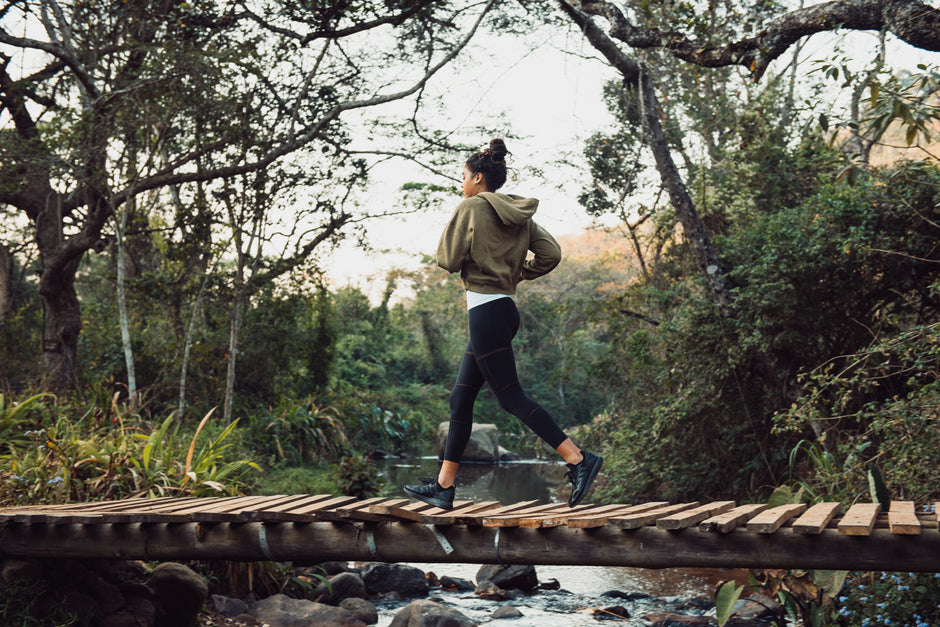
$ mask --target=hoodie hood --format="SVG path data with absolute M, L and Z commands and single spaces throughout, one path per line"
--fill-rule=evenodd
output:
M 522 225 L 533 216 L 537 209 L 539 201 L 534 198 L 525 198 L 517 195 L 491 192 L 482 192 L 477 195 L 488 201 L 504 224 L 512 226 Z

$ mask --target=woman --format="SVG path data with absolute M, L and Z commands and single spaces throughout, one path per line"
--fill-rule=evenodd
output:
M 583 499 L 601 467 L 604 458 L 576 447 L 546 410 L 526 395 L 519 382 L 511 342 L 519 327 L 520 319 L 513 297 L 517 284 L 523 280 L 533 280 L 551 271 L 561 260 L 560 247 L 551 235 L 531 219 L 539 200 L 495 192 L 506 182 L 508 152 L 503 139 L 493 139 L 488 148 L 471 156 L 463 169 L 463 200 L 456 209 L 440 240 L 437 255 L 438 265 L 451 273 L 459 271 L 466 291 L 470 337 L 450 398 L 450 424 L 442 464 L 438 477 L 423 484 L 405 486 L 404 491 L 412 497 L 441 508 L 452 509 L 457 469 L 471 434 L 474 402 L 484 383 L 489 384 L 502 408 L 516 416 L 561 455 L 568 465 L 567 477 L 573 485 L 568 505 L 572 508 Z M 533 252 L 533 258 L 526 260 L 528 250 Z

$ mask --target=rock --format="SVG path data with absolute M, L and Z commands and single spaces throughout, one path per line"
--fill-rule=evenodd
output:
M 12 584 L 22 585 L 39 580 L 42 576 L 42 566 L 38 561 L 13 558 L 9 558 L 2 561 L 0 568 L 0 581 L 4 586 Z
M 738 601 L 732 614 L 733 617 L 744 619 L 758 619 L 776 617 L 780 606 L 776 600 L 766 595 L 760 594 L 753 594 L 744 599 Z
M 518 589 L 509 590 L 501 588 L 490 581 L 484 581 L 475 588 L 474 593 L 482 599 L 494 601 L 501 601 L 514 600 L 525 597 L 525 593 Z
M 650 627 L 685 627 L 699 625 L 717 625 L 717 621 L 713 618 L 701 616 L 694 616 L 671 613 L 652 613 L 641 617 L 645 620 L 651 623 Z
M 688 613 L 690 611 L 706 611 L 716 606 L 713 601 L 702 599 L 692 598 L 674 602 L 674 607 L 676 611 Z
M 326 625 L 333 627 L 365 627 L 366 623 L 356 618 L 352 613 L 345 609 L 301 599 L 293 599 L 282 594 L 276 594 L 259 601 L 252 605 L 249 612 L 256 620 L 271 627 L 316 627 Z
M 96 623 L 97 627 L 151 627 L 155 624 L 156 618 L 156 609 L 153 603 L 149 599 L 137 596 L 128 599 L 126 606 L 118 612 L 110 614 L 102 618 Z
M 509 619 L 522 617 L 523 613 L 517 608 L 513 606 L 506 605 L 499 608 L 492 613 L 491 618 L 495 620 L 504 619 Z
M 328 576 L 339 574 L 348 570 L 348 563 L 346 562 L 331 561 L 319 564 L 319 570 L 313 571 L 318 574 L 322 574 L 324 573 Z
M 378 621 L 378 613 L 376 607 L 366 599 L 351 597 L 343 599 L 338 606 L 348 611 L 359 620 L 368 625 L 376 624 Z
M 477 627 L 475 623 L 455 609 L 443 606 L 427 600 L 419 600 L 411 603 L 400 610 L 393 619 L 388 627 Z
M 216 612 L 226 617 L 232 618 L 247 613 L 248 605 L 244 601 L 216 594 L 212 594 L 210 601 Z
M 652 597 L 645 593 L 635 592 L 629 593 L 617 590 L 611 590 L 603 593 L 599 596 L 610 598 L 622 599 L 626 601 L 634 601 L 642 599 L 648 599 Z
M 430 587 L 437 587 L 441 585 L 440 580 L 434 572 L 425 572 L 425 577 Z
M 363 599 L 367 597 L 366 586 L 361 576 L 353 573 L 345 572 L 333 576 L 329 580 L 329 585 L 322 583 L 315 588 L 313 596 L 322 602 L 334 605 L 338 605 L 342 600 L 355 597 Z
M 546 582 L 542 582 L 536 587 L 540 590 L 555 591 L 560 590 L 560 584 L 557 579 L 553 578 Z
M 414 567 L 397 564 L 373 563 L 366 567 L 361 574 L 367 591 L 371 594 L 380 594 L 394 591 L 403 596 L 426 596 L 429 591 L 428 582 L 423 571 Z
M 522 458 L 520 455 L 514 452 L 508 450 L 501 446 L 497 446 L 497 461 L 502 462 L 518 461 Z
M 475 589 L 475 585 L 468 580 L 460 578 L 454 578 L 447 576 L 440 577 L 440 584 L 442 588 L 447 590 L 468 591 L 472 591 Z
M 496 424 L 474 423 L 468 444 L 463 453 L 462 462 L 483 462 L 494 463 L 500 461 L 501 455 L 511 454 L 505 449 L 501 449 L 498 442 L 499 434 Z M 442 458 L 449 426 L 448 422 L 439 423 L 436 436 L 438 456 Z
M 530 565 L 514 565 L 506 566 L 489 564 L 481 567 L 478 571 L 476 577 L 478 584 L 488 581 L 503 589 L 519 589 L 525 591 L 530 591 L 538 586 L 538 578 L 534 566 Z
M 622 606 L 610 606 L 605 608 L 598 608 L 594 610 L 593 615 L 600 619 L 626 619 L 631 617 L 627 609 Z
M 185 627 L 194 624 L 200 609 L 208 597 L 208 585 L 205 579 L 183 564 L 168 562 L 157 565 L 146 584 L 153 594 L 162 610 L 156 622 L 157 627 Z

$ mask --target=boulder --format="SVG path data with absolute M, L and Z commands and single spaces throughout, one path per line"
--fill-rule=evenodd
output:
M 450 577 L 446 575 L 440 578 L 440 585 L 443 589 L 461 591 L 465 592 L 474 590 L 475 586 L 473 583 L 466 579 Z
M 423 571 L 414 567 L 399 564 L 371 563 L 362 572 L 362 577 L 367 591 L 371 594 L 379 594 L 396 592 L 404 597 L 425 596 L 429 593 L 429 585 Z
M 157 627 L 186 627 L 195 623 L 199 611 L 208 598 L 208 585 L 205 579 L 183 564 L 171 562 L 160 563 L 155 569 L 146 584 L 163 610 L 156 623 Z
M 488 581 L 503 589 L 518 589 L 524 591 L 531 591 L 539 585 L 538 578 L 534 566 L 530 565 L 511 565 L 507 566 L 494 564 L 489 564 L 481 567 L 478 571 L 476 577 L 478 586 Z
M 631 617 L 627 609 L 620 605 L 594 609 L 593 613 L 597 618 L 604 619 L 627 619 Z
M 495 620 L 504 619 L 509 619 L 522 617 L 523 613 L 516 607 L 508 605 L 504 605 L 493 612 L 491 618 Z
M 244 601 L 216 594 L 213 594 L 210 600 L 213 608 L 220 614 L 226 617 L 232 618 L 246 613 L 248 609 L 248 605 Z
M 704 625 L 717 625 L 717 621 L 713 618 L 702 616 L 695 616 L 672 613 L 653 613 L 642 616 L 642 618 L 651 624 L 650 627 L 686 627 Z
M 499 446 L 499 433 L 496 425 L 484 423 L 473 423 L 470 439 L 461 460 L 463 462 L 472 462 L 495 463 L 506 457 L 502 461 L 507 461 L 512 454 Z M 438 456 L 442 459 L 449 426 L 449 422 L 439 423 L 436 437 Z
M 250 615 L 263 624 L 273 627 L 316 627 L 327 625 L 334 627 L 366 627 L 366 623 L 358 619 L 346 609 L 302 599 L 294 599 L 282 594 L 276 594 L 254 603 L 249 610 Z
M 338 605 L 343 600 L 349 598 L 361 598 L 366 599 L 367 595 L 365 583 L 360 575 L 348 572 L 343 572 L 329 578 L 329 584 L 322 583 L 315 588 L 313 596 L 322 602 L 334 605 Z
M 388 627 L 477 627 L 475 623 L 455 609 L 443 606 L 437 603 L 425 600 L 419 600 L 411 603 L 400 610 L 393 619 Z
M 369 625 L 378 623 L 378 613 L 376 607 L 368 601 L 362 598 L 350 597 L 340 602 L 339 607 L 348 611 L 361 621 Z

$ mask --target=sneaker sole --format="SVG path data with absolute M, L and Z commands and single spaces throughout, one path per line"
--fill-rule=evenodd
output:
M 574 507 L 580 503 L 587 494 L 592 486 L 603 464 L 604 458 L 600 456 L 596 456 L 596 462 L 592 467 L 588 476 L 583 493 L 574 501 L 569 500 L 569 507 Z
M 424 496 L 416 493 L 411 490 L 406 486 L 402 490 L 410 496 L 418 500 L 436 507 L 449 510 L 453 508 L 453 504 L 437 498 Z

